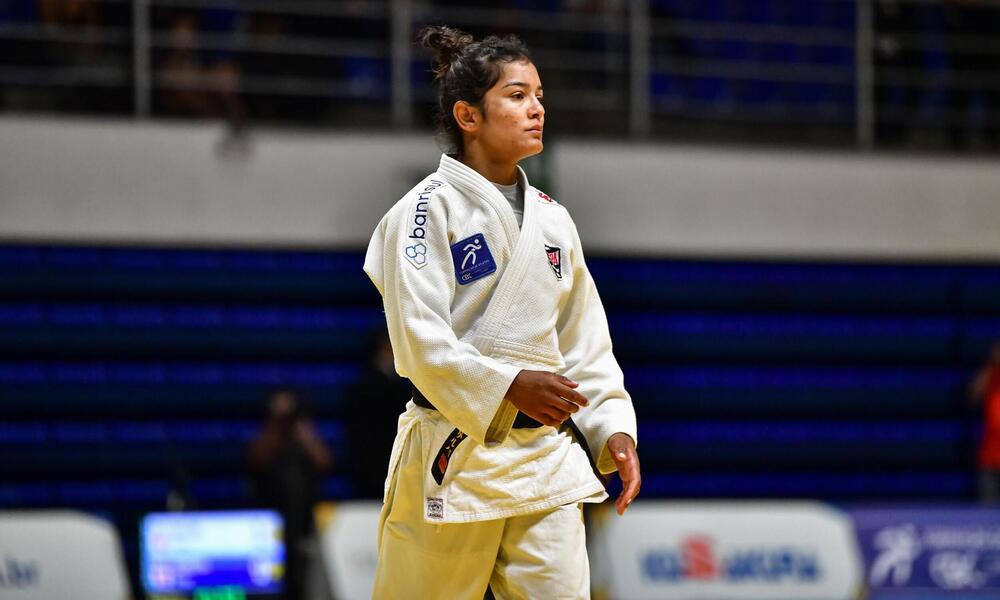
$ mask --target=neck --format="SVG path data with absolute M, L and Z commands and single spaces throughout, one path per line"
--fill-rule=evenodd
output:
M 478 172 L 489 181 L 503 185 L 510 185 L 517 182 L 517 161 L 499 161 L 488 157 L 478 145 L 473 143 L 467 145 L 459 159 L 463 163 Z

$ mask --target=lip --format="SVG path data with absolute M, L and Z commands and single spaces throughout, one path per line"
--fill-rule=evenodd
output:
M 527 129 L 526 131 L 531 132 L 542 132 L 543 128 L 539 126 L 538 126 Z

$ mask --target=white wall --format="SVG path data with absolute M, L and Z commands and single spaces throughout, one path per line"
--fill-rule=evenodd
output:
M 438 150 L 428 136 L 345 135 L 336 137 L 303 133 L 262 133 L 255 136 L 248 160 L 223 159 L 216 150 L 224 131 L 218 126 L 109 122 L 24 121 L 0 119 L 0 239 L 92 240 L 179 243 L 248 243 L 339 246 L 366 243 L 382 214 L 437 163 Z
M 331 134 L 254 131 L 251 155 L 245 160 L 222 158 L 216 150 L 222 130 L 215 126 L 88 121 L 33 120 L 0 118 L 0 240 L 28 240 L 356 247 L 365 244 L 378 219 L 395 200 L 435 166 L 439 152 L 429 135 Z M 856 153 L 799 152 L 565 141 L 551 144 L 545 160 L 556 199 L 570 207 L 590 252 L 740 256 L 1000 258 L 1000 161 L 928 157 L 889 157 Z
M 569 204 L 585 198 L 587 218 L 577 220 L 585 244 L 602 249 L 632 249 L 639 252 L 708 255 L 770 255 L 859 257 L 1000 258 L 1000 161 L 931 157 L 896 157 L 858 153 L 833 153 L 693 148 L 638 145 L 576 144 L 560 148 L 555 157 L 559 195 Z

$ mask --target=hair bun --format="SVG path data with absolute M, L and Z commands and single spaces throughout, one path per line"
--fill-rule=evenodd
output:
M 446 26 L 427 26 L 418 33 L 418 40 L 421 46 L 430 50 L 434 53 L 433 70 L 436 78 L 441 78 L 448 71 L 455 56 L 474 41 L 473 36 L 460 30 Z

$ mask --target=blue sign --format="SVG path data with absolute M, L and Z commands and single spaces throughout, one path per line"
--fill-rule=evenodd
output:
M 464 285 L 490 274 L 496 271 L 496 264 L 483 234 L 479 233 L 464 239 L 451 245 L 451 250 L 455 269 L 456 279 L 460 285 Z
M 1000 509 L 969 507 L 907 507 L 857 508 L 851 511 L 865 564 L 867 585 L 873 600 L 903 598 L 1000 598 Z

